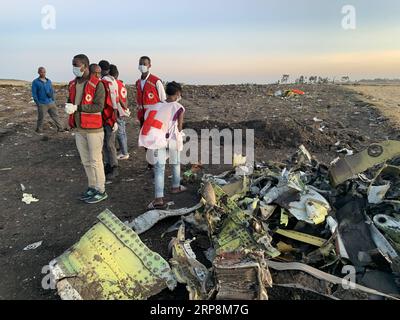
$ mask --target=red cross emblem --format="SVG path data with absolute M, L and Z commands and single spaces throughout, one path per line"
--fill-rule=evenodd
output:
M 148 135 L 149 131 L 154 127 L 154 128 L 161 129 L 163 125 L 163 123 L 162 122 L 155 119 L 157 112 L 157 111 L 152 110 L 154 111 L 150 111 L 148 116 L 144 123 L 142 130 L 142 135 Z
M 89 94 L 87 94 L 85 98 L 87 102 L 91 102 L 93 99 L 91 95 Z

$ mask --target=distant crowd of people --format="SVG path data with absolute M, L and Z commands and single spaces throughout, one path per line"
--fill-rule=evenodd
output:
M 54 122 L 59 132 L 74 130 L 76 144 L 88 181 L 88 186 L 85 192 L 81 195 L 80 200 L 89 204 L 96 204 L 109 198 L 106 192 L 106 180 L 112 181 L 119 176 L 118 163 L 129 159 L 128 142 L 126 126 L 131 113 L 128 104 L 128 91 L 123 81 L 119 80 L 119 71 L 117 66 L 103 60 L 96 64 L 90 64 L 89 58 L 82 53 L 74 57 L 72 61 L 73 73 L 76 78 L 69 83 L 68 96 L 65 111 L 68 115 L 68 128 L 62 125 L 58 115 L 54 90 L 51 80 L 46 77 L 46 70 L 43 66 L 38 69 L 39 77 L 32 82 L 32 96 L 38 111 L 38 117 L 36 129 L 36 133 L 42 133 L 44 118 L 46 111 Z M 183 122 L 185 109 L 179 102 L 182 96 L 182 86 L 176 82 L 169 82 L 165 89 L 161 80 L 156 76 L 150 73 L 151 59 L 145 55 L 139 59 L 139 69 L 141 76 L 136 83 L 136 92 L 137 118 L 140 125 L 140 131 L 138 145 L 146 149 L 146 156 L 149 163 L 148 168 L 154 170 L 155 199 L 148 205 L 148 209 L 165 208 L 164 188 L 165 166 L 168 158 L 172 168 L 172 193 L 180 193 L 186 191 L 180 180 L 180 153 L 183 149 Z M 117 153 L 116 140 L 119 145 L 119 154 Z

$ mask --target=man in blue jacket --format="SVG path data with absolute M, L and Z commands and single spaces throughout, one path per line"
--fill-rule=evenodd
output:
M 38 70 L 39 77 L 32 82 L 32 96 L 34 101 L 37 106 L 38 110 L 38 116 L 36 132 L 41 134 L 43 125 L 44 116 L 47 111 L 57 127 L 59 133 L 65 131 L 59 120 L 58 115 L 56 104 L 55 105 L 54 91 L 51 80 L 46 77 L 46 70 L 44 67 L 40 67 Z

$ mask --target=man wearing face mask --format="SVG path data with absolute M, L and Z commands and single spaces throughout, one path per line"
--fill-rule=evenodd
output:
M 104 132 L 105 132 L 103 152 L 104 158 L 106 176 L 107 180 L 112 180 L 118 176 L 118 157 L 116 147 L 116 137 L 118 129 L 117 118 L 118 120 L 118 85 L 114 77 L 110 76 L 110 70 L 111 64 L 107 61 L 103 60 L 99 62 L 99 66 L 101 67 L 102 81 L 105 87 L 106 93 L 105 103 L 103 113 Z
M 161 80 L 156 76 L 150 73 L 151 63 L 151 59 L 146 56 L 142 56 L 139 61 L 139 68 L 138 68 L 141 73 L 141 78 L 137 80 L 136 85 L 137 93 L 136 98 L 138 110 L 138 119 L 140 122 L 140 126 L 142 127 L 144 120 L 144 115 L 147 107 L 162 102 L 166 100 L 166 95 L 164 87 Z
M 105 89 L 103 84 L 89 69 L 90 64 L 87 55 L 80 54 L 74 57 L 72 62 L 73 66 L 73 72 L 76 78 L 69 83 L 69 97 L 65 109 L 69 116 L 69 125 L 76 130 L 75 136 L 77 148 L 88 179 L 88 188 L 79 199 L 89 204 L 98 203 L 108 198 L 107 194 L 105 190 L 105 177 L 103 165 L 102 153 L 104 137 L 102 113 L 104 107 L 105 95 Z
M 137 93 L 136 97 L 137 107 L 137 117 L 140 124 L 141 129 L 144 122 L 144 118 L 147 108 L 158 103 L 166 100 L 166 95 L 164 87 L 162 81 L 156 76 L 150 73 L 151 63 L 151 59 L 147 56 L 142 56 L 139 61 L 139 66 L 138 68 L 141 73 L 141 77 L 136 83 L 136 89 Z M 150 170 L 154 167 L 149 163 L 147 169 Z

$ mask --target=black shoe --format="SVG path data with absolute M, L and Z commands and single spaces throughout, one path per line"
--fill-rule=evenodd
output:
M 118 167 L 112 167 L 110 173 L 106 175 L 107 180 L 112 180 L 118 177 L 119 175 Z

